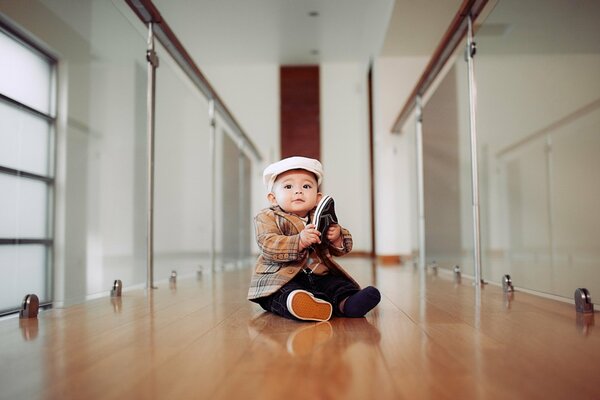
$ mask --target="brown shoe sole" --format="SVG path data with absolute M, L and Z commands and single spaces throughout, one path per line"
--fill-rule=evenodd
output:
M 332 305 L 326 301 L 314 298 L 310 293 L 298 290 L 289 297 L 288 302 L 288 309 L 292 315 L 302 320 L 322 321 L 326 321 L 330 319 L 332 312 Z

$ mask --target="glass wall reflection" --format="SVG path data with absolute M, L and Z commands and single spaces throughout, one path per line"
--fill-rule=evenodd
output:
M 497 281 L 506 273 L 510 274 L 515 286 L 571 298 L 576 287 L 587 287 L 592 293 L 600 291 L 600 269 L 597 262 L 600 256 L 600 246 L 597 239 L 600 232 L 600 214 L 597 210 L 597 201 L 600 197 L 600 130 L 600 26 L 597 22 L 600 14 L 600 3 L 585 1 L 558 1 L 534 7 L 534 1 L 500 1 L 477 32 L 478 54 L 476 60 L 476 76 L 478 87 L 478 130 L 480 137 L 481 184 L 486 193 L 482 206 L 485 262 L 483 270 L 485 279 Z
M 177 270 L 179 276 L 196 272 L 200 265 L 207 265 L 211 243 L 211 172 L 210 131 L 208 111 L 208 102 L 161 45 L 157 45 L 157 54 L 160 60 L 160 65 L 156 72 L 156 120 L 155 199 L 155 247 L 156 263 L 155 277 L 157 281 L 167 278 L 172 270 Z
M 467 64 L 462 56 L 466 44 L 461 42 L 444 73 L 438 78 L 426 99 L 423 112 L 423 154 L 426 248 L 426 264 L 450 269 L 458 265 L 465 274 L 473 274 L 473 228 L 471 170 L 470 163 L 471 157 L 469 127 L 469 107 L 467 69 Z
M 146 284 L 147 148 L 146 96 L 147 90 L 147 29 L 124 2 L 106 0 L 73 2 L 66 0 L 34 0 L 26 2 L 0 2 L 0 12 L 4 19 L 27 32 L 58 58 L 57 92 L 56 187 L 55 199 L 50 201 L 55 210 L 54 276 L 44 277 L 35 285 L 54 288 L 54 305 L 60 306 L 107 294 L 115 279 L 121 279 L 125 287 L 142 287 Z M 157 41 L 157 51 L 160 61 L 156 79 L 155 229 L 154 236 L 155 264 L 155 281 L 167 280 L 172 270 L 177 270 L 179 276 L 195 273 L 199 268 L 208 266 L 211 241 L 211 216 L 216 213 L 217 255 L 234 239 L 223 238 L 221 234 L 234 235 L 242 225 L 246 236 L 236 236 L 232 247 L 236 257 L 250 250 L 249 185 L 240 186 L 249 180 L 250 159 L 239 153 L 237 140 L 224 146 L 225 131 L 231 130 L 221 121 L 217 123 L 218 152 L 216 166 L 216 180 L 226 177 L 218 186 L 217 200 L 226 198 L 227 204 L 211 207 L 211 145 L 207 100 Z M 221 227 L 232 210 L 236 210 L 235 232 Z M 0 272 L 13 256 L 4 251 L 0 256 Z M 38 255 L 33 251 L 20 259 L 24 262 Z M 25 293 L 16 293 L 15 304 L 19 304 Z M 228 163 L 233 153 L 240 163 Z M 227 193 L 234 184 L 236 193 Z
M 483 279 L 499 284 L 505 274 L 510 274 L 515 287 L 571 298 L 576 288 L 585 286 L 591 293 L 600 292 L 600 269 L 596 261 L 600 256 L 600 216 L 595 207 L 600 195 L 600 130 L 600 27 L 597 23 L 600 3 L 583 1 L 557 1 L 537 7 L 535 1 L 498 1 L 483 23 L 476 24 L 475 76 L 477 87 L 477 119 L 480 211 Z M 459 264 L 465 274 L 473 274 L 473 226 L 467 66 L 463 56 L 465 44 L 460 44 L 452 60 L 427 94 L 424 112 L 424 132 L 425 208 L 427 262 L 447 269 Z

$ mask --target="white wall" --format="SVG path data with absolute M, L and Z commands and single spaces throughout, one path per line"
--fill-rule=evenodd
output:
M 391 57 L 381 57 L 376 60 L 374 70 L 373 90 L 374 94 L 375 155 L 376 227 L 376 254 L 381 255 L 408 255 L 412 253 L 411 212 L 414 193 L 410 192 L 411 178 L 409 174 L 414 173 L 412 162 L 414 153 L 413 142 L 407 134 L 394 134 L 390 131 L 397 116 L 413 89 L 428 60 L 426 57 L 399 58 Z
M 353 236 L 353 251 L 371 252 L 370 168 L 369 163 L 368 99 L 367 72 L 365 67 L 357 63 L 326 63 L 320 65 L 321 121 L 321 158 L 325 174 L 322 191 L 332 196 L 336 202 L 336 212 L 341 224 L 350 230 Z

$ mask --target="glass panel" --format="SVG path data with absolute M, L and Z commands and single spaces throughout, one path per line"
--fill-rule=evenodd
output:
M 42 57 L 35 52 L 10 37 L 0 30 L 0 52 L 3 56 L 0 59 L 0 93 L 1 93 L 46 114 L 50 113 L 51 68 L 47 59 Z
M 0 208 L 0 237 L 7 238 L 46 238 L 48 233 L 47 230 L 47 220 L 46 216 L 47 208 L 47 196 L 48 188 L 46 183 L 44 182 L 2 174 L 0 174 Z
M 42 0 L 8 6 L 0 5 L 0 10 L 5 16 L 43 42 L 56 54 L 60 54 L 60 65 L 69 66 L 60 70 L 59 89 L 63 90 L 59 97 L 65 101 L 63 118 L 66 124 L 58 145 L 58 171 L 56 193 L 58 201 L 57 230 L 63 234 L 56 241 L 65 247 L 57 249 L 62 261 L 55 280 L 56 295 L 54 300 L 67 305 L 107 292 L 115 279 L 121 279 L 125 286 L 144 284 L 146 276 L 146 83 L 146 30 L 125 2 L 97 1 L 82 1 L 75 3 L 69 0 Z
M 544 272 L 551 268 L 549 248 L 550 243 L 549 230 L 548 178 L 547 174 L 545 145 L 544 141 L 539 140 L 517 149 L 511 154 L 506 156 L 501 168 L 505 169 L 506 198 L 507 224 L 510 232 L 508 245 L 510 249 L 511 270 L 507 271 L 515 282 L 524 281 L 528 275 L 537 275 L 539 280 L 538 285 L 541 290 L 549 291 L 552 285 L 551 281 L 552 275 Z M 501 280 L 502 276 L 491 276 L 492 269 L 488 275 L 491 280 Z
M 19 179 L 5 174 L 0 174 L 0 196 L 0 238 L 16 238 L 18 227 L 18 199 Z
M 430 91 L 423 112 L 424 192 L 425 205 L 426 261 L 428 265 L 435 264 L 443 268 L 453 268 L 458 265 L 467 276 L 473 274 L 473 233 L 471 174 L 470 164 L 469 115 L 467 72 L 467 66 L 462 55 L 464 51 L 464 43 L 457 47 L 456 55 Z
M 600 185 L 597 180 L 600 169 L 600 135 L 598 129 L 600 125 L 600 108 L 596 108 L 594 111 L 581 116 L 566 127 L 557 129 L 551 136 L 551 195 L 550 200 L 552 208 L 551 220 L 552 228 L 551 232 L 552 248 L 554 252 L 553 265 L 556 277 L 553 290 L 562 295 L 571 297 L 575 287 L 587 287 L 593 294 L 600 291 L 598 260 L 600 253 L 598 242 L 600 235 L 600 214 L 598 210 L 598 199 L 600 199 Z M 585 184 L 581 182 L 586 178 L 591 180 Z
M 241 152 L 238 161 L 240 185 L 240 194 L 238 204 L 240 219 L 238 224 L 239 246 L 239 254 L 238 261 L 251 260 L 252 262 L 256 259 L 251 250 L 251 245 L 254 239 L 254 229 L 251 202 L 252 163 L 250 159 L 246 154 Z
M 600 163 L 597 155 L 600 150 L 600 26 L 598 22 L 600 3 L 580 0 L 547 3 L 531 12 L 531 2 L 509 0 L 499 2 L 477 32 L 476 76 L 478 87 L 478 127 L 481 163 L 486 168 L 480 175 L 481 186 L 487 193 L 486 202 L 482 201 L 482 228 L 486 238 L 484 252 L 486 260 L 483 270 L 485 279 L 499 283 L 504 274 L 511 274 L 515 286 L 573 299 L 575 288 L 586 287 L 593 293 L 600 292 L 600 269 L 596 261 L 600 256 L 600 247 L 597 243 L 600 226 L 600 215 L 597 211 L 597 200 L 600 196 Z
M 60 64 L 69 66 L 59 71 L 63 93 L 66 127 L 57 146 L 58 154 L 56 196 L 58 200 L 57 231 L 65 234 L 56 241 L 65 244 L 59 250 L 63 261 L 56 281 L 57 301 L 68 304 L 108 292 L 114 279 L 121 279 L 126 287 L 146 282 L 146 218 L 147 210 L 146 101 L 147 79 L 146 45 L 147 29 L 124 1 L 79 1 L 75 7 L 71 0 L 41 0 L 36 2 L 14 3 L 9 7 L 0 2 L 0 12 L 44 42 L 56 54 L 60 54 Z M 155 194 L 155 280 L 167 279 L 171 270 L 176 269 L 179 274 L 195 273 L 199 265 L 206 265 L 211 243 L 211 175 L 208 102 L 157 43 L 160 66 L 157 70 Z M 215 215 L 219 216 L 222 187 L 218 187 Z M 217 225 L 217 249 L 220 253 L 221 241 Z
M 238 262 L 251 256 L 250 244 L 253 237 L 251 223 L 252 219 L 250 207 L 250 170 L 250 161 L 247 157 L 238 147 L 239 140 L 232 138 L 228 133 L 228 126 L 220 129 L 222 133 L 222 153 L 220 166 L 222 177 L 222 187 L 221 216 L 222 220 L 221 239 L 222 243 L 228 243 L 222 248 L 223 262 Z M 220 117 L 218 126 L 223 126 Z
M 17 246 L 7 245 L 2 245 L 0 248 L 0 280 L 0 312 L 19 308 L 26 294 L 36 294 L 41 302 L 47 302 L 49 299 L 49 293 L 46 288 L 46 270 L 47 248 L 42 245 L 21 245 Z
M 161 62 L 160 66 L 157 70 L 156 137 L 155 204 L 155 280 L 167 279 L 172 269 L 177 271 L 179 275 L 195 274 L 199 267 L 209 265 L 208 260 L 211 244 L 211 181 L 210 136 L 207 101 L 161 46 L 157 44 L 157 52 Z M 216 217 L 217 224 L 220 218 Z
M 239 151 L 235 142 L 225 133 L 223 136 L 223 156 L 221 160 L 221 165 L 223 182 L 222 207 L 222 219 L 223 223 L 222 236 L 222 243 L 228 243 L 223 248 L 223 258 L 224 262 L 230 262 L 238 257 L 240 243 L 239 229 L 241 220 L 239 213 L 240 190 L 239 167 L 238 165 Z
M 410 193 L 409 199 L 410 205 L 410 221 L 411 243 L 411 253 L 412 259 L 415 264 L 418 262 L 420 244 L 419 241 L 419 217 L 418 172 L 418 168 L 416 134 L 416 115 L 414 111 L 407 119 L 401 131 L 401 135 L 405 137 L 408 149 L 407 154 L 408 159 L 406 164 L 409 183 L 408 193 Z
M 40 175 L 49 176 L 49 152 L 50 124 L 46 121 L 25 111 L 12 107 L 0 101 L 0 165 L 7 167 Z

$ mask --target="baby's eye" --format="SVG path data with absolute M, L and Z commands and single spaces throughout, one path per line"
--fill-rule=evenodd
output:
M 287 184 L 283 186 L 285 190 L 286 189 L 291 189 L 292 187 L 292 185 L 291 184 Z
M 312 188 L 312 185 L 308 184 L 304 184 L 303 187 L 304 189 L 308 189 Z

